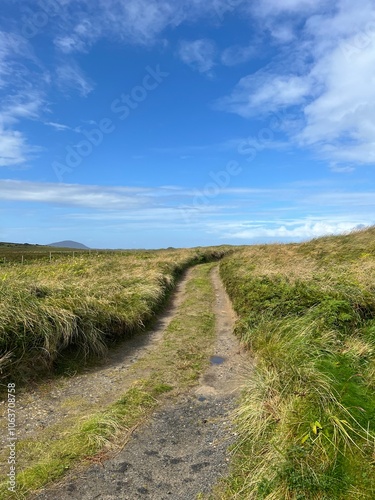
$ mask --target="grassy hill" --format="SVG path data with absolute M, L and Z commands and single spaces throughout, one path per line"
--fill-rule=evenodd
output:
M 81 243 L 75 241 L 69 240 L 65 240 L 59 242 L 51 243 L 47 246 L 54 247 L 63 248 L 76 249 L 87 250 L 90 248 L 85 245 Z

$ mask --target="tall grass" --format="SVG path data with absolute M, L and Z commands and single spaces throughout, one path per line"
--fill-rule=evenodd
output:
M 141 329 L 153 318 L 174 285 L 176 277 L 187 267 L 196 263 L 221 258 L 227 249 L 219 247 L 196 250 L 135 251 L 115 254 L 81 255 L 73 259 L 65 258 L 52 262 L 37 261 L 26 266 L 14 265 L 0 269 L 0 368 L 3 377 L 21 375 L 26 379 L 37 372 L 51 371 L 63 352 L 69 349 L 84 358 L 94 355 L 101 356 L 105 353 L 108 344 L 120 338 L 128 336 Z
M 243 343 L 254 353 L 255 367 L 246 387 L 237 415 L 237 420 L 240 438 L 236 450 L 235 468 L 226 485 L 226 496 L 230 498 L 259 499 L 339 499 L 375 498 L 374 460 L 375 402 L 374 394 L 375 338 L 375 227 L 350 235 L 319 239 L 299 245 L 276 245 L 249 247 L 226 258 L 221 265 L 221 273 L 239 317 L 236 330 Z

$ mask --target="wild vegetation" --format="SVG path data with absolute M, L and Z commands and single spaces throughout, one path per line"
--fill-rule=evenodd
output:
M 239 318 L 235 332 L 254 355 L 255 367 L 247 383 L 241 403 L 236 415 L 240 438 L 236 448 L 233 471 L 220 494 L 224 498 L 265 499 L 344 499 L 375 498 L 374 452 L 375 398 L 375 227 L 347 235 L 321 238 L 302 244 L 255 246 L 242 249 L 225 258 L 221 265 L 221 274 Z
M 254 354 L 254 367 L 249 375 L 236 416 L 239 438 L 234 450 L 234 460 L 231 474 L 214 494 L 214 498 L 319 500 L 375 498 L 375 227 L 346 235 L 321 238 L 303 244 L 261 245 L 231 249 L 223 247 L 190 250 L 134 251 L 93 255 L 84 253 L 71 257 L 61 257 L 52 262 L 44 258 L 26 265 L 16 264 L 0 266 L 0 349 L 3 377 L 19 374 L 26 378 L 35 373 L 30 366 L 39 366 L 44 371 L 52 371 L 63 356 L 78 353 L 80 357 L 102 356 L 108 345 L 135 332 L 151 321 L 164 302 L 178 275 L 189 265 L 227 256 L 220 262 L 221 275 L 238 316 L 236 332 L 242 343 Z M 35 443 L 24 443 L 25 471 L 20 479 L 26 491 L 45 483 L 49 478 L 61 475 L 66 467 L 87 453 L 95 453 L 106 439 L 124 426 L 130 427 L 155 404 L 157 394 L 170 390 L 177 376 L 169 371 L 178 352 L 176 373 L 185 374 L 191 383 L 205 362 L 200 355 L 199 337 L 213 336 L 213 317 L 205 318 L 211 292 L 206 291 L 205 301 L 195 289 L 167 333 L 165 348 L 155 364 L 161 369 L 108 410 L 111 415 L 107 426 L 107 412 L 88 417 L 87 426 L 74 428 L 74 436 L 69 434 L 52 449 Z M 34 469 L 34 449 L 44 457 L 53 451 L 51 460 L 46 458 Z M 202 291 L 207 284 L 207 269 L 199 274 Z M 179 335 L 187 326 L 189 335 L 194 331 L 194 342 Z M 195 322 L 198 318 L 210 325 L 207 331 L 205 326 Z
M 44 259 L 36 260 L 26 265 L 16 264 L 0 267 L 0 367 L 3 378 L 7 376 L 27 378 L 35 374 L 36 367 L 40 372 L 52 371 L 63 355 L 69 352 L 79 357 L 102 356 L 110 343 L 132 334 L 151 321 L 173 287 L 176 278 L 184 269 L 193 264 L 220 258 L 227 250 L 220 247 L 216 248 L 150 251 L 136 251 L 90 254 L 78 254 L 75 258 L 65 257 L 50 262 Z

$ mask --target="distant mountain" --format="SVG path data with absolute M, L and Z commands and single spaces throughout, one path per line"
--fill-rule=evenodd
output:
M 46 246 L 58 247 L 63 248 L 82 249 L 88 249 L 90 248 L 81 243 L 73 241 L 67 240 L 62 241 L 53 243 L 52 243 Z

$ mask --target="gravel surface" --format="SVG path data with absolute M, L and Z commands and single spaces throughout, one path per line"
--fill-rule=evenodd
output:
M 232 397 L 218 398 L 209 397 L 203 401 L 190 397 L 185 397 L 176 404 L 156 413 L 150 423 L 134 434 L 125 449 L 101 465 L 97 464 L 79 473 L 78 477 L 72 477 L 59 488 L 47 491 L 35 497 L 39 499 L 80 499 L 84 500 L 99 499 L 179 499 L 183 500 L 194 499 L 199 492 L 208 492 L 221 475 L 226 473 L 229 459 L 226 450 L 234 438 L 228 418 L 228 413 L 233 407 Z
M 215 311 L 217 320 L 217 340 L 215 350 L 212 354 L 211 365 L 201 378 L 199 385 L 173 402 L 167 403 L 162 409 L 155 412 L 148 422 L 134 432 L 124 448 L 119 450 L 109 459 L 91 466 L 71 472 L 60 484 L 45 489 L 33 498 L 39 500 L 88 499 L 147 499 L 158 500 L 174 498 L 184 500 L 195 499 L 199 493 L 209 493 L 220 478 L 227 473 L 230 458 L 228 447 L 235 439 L 235 434 L 231 420 L 231 413 L 234 408 L 244 376 L 244 370 L 248 373 L 250 360 L 247 353 L 241 353 L 237 339 L 232 334 L 235 317 L 229 300 L 221 283 L 218 273 L 218 268 L 214 268 L 212 278 L 216 293 Z

